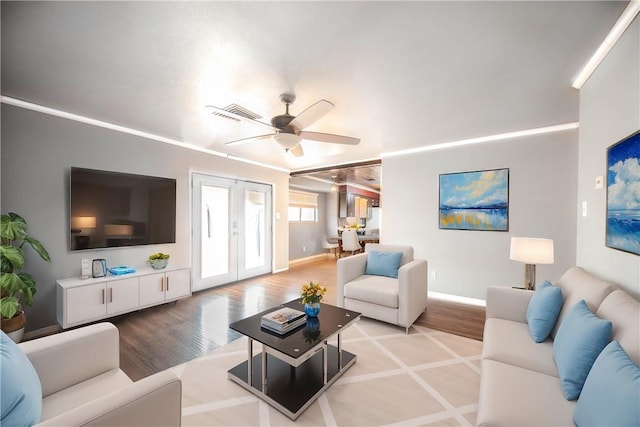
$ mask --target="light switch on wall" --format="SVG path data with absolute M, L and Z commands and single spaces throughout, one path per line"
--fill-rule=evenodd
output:
M 587 201 L 583 201 L 582 204 L 582 216 L 585 217 L 587 216 Z

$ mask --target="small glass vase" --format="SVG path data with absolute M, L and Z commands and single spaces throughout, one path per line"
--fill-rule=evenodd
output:
M 307 316 L 310 317 L 317 317 L 320 310 L 320 305 L 319 301 L 314 303 L 305 303 L 304 310 Z

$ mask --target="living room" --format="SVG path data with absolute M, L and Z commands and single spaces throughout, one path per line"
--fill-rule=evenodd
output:
M 571 87 L 571 80 L 601 43 L 628 2 L 589 2 L 585 28 L 599 28 L 591 43 L 581 45 L 573 63 L 564 64 L 562 76 L 532 75 L 531 79 L 553 79 L 565 103 L 559 106 L 537 102 L 535 108 L 548 110 L 544 116 L 526 106 L 544 96 L 533 90 L 523 92 L 504 74 L 505 87 L 484 89 L 483 103 L 472 104 L 479 109 L 497 104 L 514 114 L 506 121 L 482 122 L 487 116 L 457 115 L 451 104 L 464 103 L 465 97 L 457 97 L 440 112 L 437 105 L 422 106 L 419 119 L 408 115 L 416 112 L 415 105 L 395 103 L 397 94 L 391 89 L 375 87 L 388 95 L 386 116 L 376 115 L 362 127 L 373 127 L 386 118 L 401 129 L 403 121 L 442 120 L 447 114 L 448 131 L 442 129 L 411 136 L 424 143 L 405 153 L 396 149 L 379 150 L 377 156 L 382 157 L 384 214 L 381 229 L 382 242 L 413 245 L 416 256 L 429 261 L 429 291 L 484 301 L 488 286 L 519 286 L 522 282 L 523 264 L 509 260 L 510 237 L 518 236 L 553 238 L 555 249 L 555 263 L 537 266 L 538 279 L 554 281 L 575 264 L 623 289 L 636 298 L 640 297 L 640 257 L 605 246 L 606 212 L 606 189 L 594 186 L 596 178 L 606 176 L 607 147 L 640 129 L 640 23 L 637 16 L 579 91 Z M 73 67 L 82 68 L 84 47 L 74 31 L 60 27 L 57 31 L 74 47 L 58 52 L 40 48 L 38 39 L 32 39 L 26 21 L 46 21 L 47 12 L 68 13 L 69 9 L 40 9 L 37 3 L 2 2 L 2 212 L 19 212 L 29 222 L 29 229 L 50 251 L 52 263 L 41 263 L 31 254 L 26 257 L 39 288 L 32 307 L 27 308 L 27 334 L 33 335 L 58 329 L 56 314 L 56 280 L 79 276 L 82 258 L 106 258 L 110 265 L 142 266 L 151 252 L 170 252 L 172 266 L 191 267 L 191 173 L 197 171 L 273 185 L 273 274 L 289 268 L 289 226 L 287 216 L 290 167 L 259 165 L 188 144 L 190 135 L 162 137 L 162 125 L 151 127 L 142 120 L 138 129 L 100 115 L 101 108 L 84 111 L 56 100 L 55 92 L 65 91 L 89 103 L 123 108 L 132 117 L 138 114 L 148 119 L 150 112 L 129 110 L 128 99 L 112 99 L 108 93 L 93 93 L 92 75 L 85 75 L 89 87 L 55 74 L 55 58 L 80 58 Z M 89 254 L 69 251 L 68 172 L 72 166 L 176 178 L 176 244 L 93 251 Z M 509 168 L 509 232 L 453 231 L 438 228 L 438 180 L 439 174 Z M 577 125 L 528 136 L 508 135 L 512 132 L 573 123 Z M 29 80 L 40 56 L 47 61 L 41 72 L 50 74 L 56 88 L 50 86 L 49 79 Z M 368 99 L 334 99 L 336 104 L 363 104 L 353 108 L 366 109 Z M 477 78 L 470 70 L 459 84 L 469 91 Z M 106 62 L 120 62 L 117 45 Z M 474 139 L 498 134 L 493 140 L 475 144 Z M 398 138 L 388 131 L 378 140 Z M 513 57 L 506 51 L 502 62 L 509 63 Z M 553 56 L 555 39 L 546 46 Z M 128 65 L 123 63 L 120 71 L 127 76 Z M 518 95 L 503 98 L 502 91 Z M 307 104 L 303 102 L 295 108 L 300 112 Z

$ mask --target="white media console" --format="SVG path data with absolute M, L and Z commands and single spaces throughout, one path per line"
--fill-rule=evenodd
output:
M 191 270 L 187 268 L 168 268 L 157 270 L 150 267 L 138 268 L 135 273 L 119 275 L 110 275 L 106 277 L 85 279 L 79 278 L 58 279 L 56 288 L 57 306 L 57 320 L 63 329 L 111 317 L 133 311 L 177 300 L 191 295 Z

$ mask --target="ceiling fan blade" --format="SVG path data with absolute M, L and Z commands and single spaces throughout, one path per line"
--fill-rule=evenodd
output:
M 234 120 L 260 125 L 269 129 L 275 132 L 279 130 L 269 124 L 245 117 L 241 115 L 228 111 L 224 109 L 209 105 L 205 107 L 212 110 L 212 114 L 220 115 L 224 117 L 230 118 Z
M 360 139 L 346 136 L 331 134 L 316 132 L 305 131 L 301 131 L 299 134 L 300 137 L 304 139 L 322 142 L 341 144 L 352 145 L 356 145 L 360 143 Z
M 268 134 L 266 135 L 262 135 L 253 137 L 245 138 L 228 142 L 225 143 L 225 145 L 238 145 L 246 143 L 255 142 L 270 139 L 272 138 L 274 134 Z
M 331 102 L 324 100 L 320 100 L 303 111 L 294 118 L 290 123 L 290 125 L 294 126 L 296 129 L 301 130 L 306 128 L 311 125 L 330 111 L 334 106 Z
M 294 147 L 292 149 L 288 150 L 292 155 L 296 157 L 300 157 L 304 155 L 303 149 L 300 143 Z

